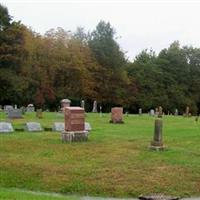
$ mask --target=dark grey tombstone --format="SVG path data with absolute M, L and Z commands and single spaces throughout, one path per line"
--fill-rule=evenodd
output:
M 85 131 L 86 131 L 90 132 L 92 129 L 90 123 L 86 122 L 85 123 Z
M 35 132 L 42 131 L 42 129 L 40 123 L 36 122 L 27 122 L 26 125 L 26 130 L 29 132 Z
M 96 99 L 93 103 L 93 107 L 92 112 L 96 113 L 97 111 L 97 102 Z
M 14 130 L 11 123 L 5 122 L 0 122 L 0 133 L 10 133 L 14 131 Z
M 164 146 L 162 138 L 162 131 L 163 123 L 161 118 L 155 120 L 154 134 L 153 141 L 151 143 L 150 149 L 155 150 L 164 150 Z
M 61 132 L 65 130 L 65 126 L 64 122 L 55 122 L 53 125 L 52 130 L 55 131 Z
M 13 119 L 22 118 L 22 110 L 20 109 L 15 109 L 11 110 L 8 110 L 8 117 L 9 119 Z

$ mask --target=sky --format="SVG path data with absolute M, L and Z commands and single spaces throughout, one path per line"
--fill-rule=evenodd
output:
M 118 0 L 58 0 L 0 0 L 0 3 L 4 5 L 8 8 L 10 14 L 16 21 L 20 20 L 24 24 L 39 33 L 44 34 L 48 29 L 61 27 L 68 31 L 68 30 L 75 31 L 78 26 L 84 27 L 86 30 L 90 31 L 94 30 L 99 21 L 103 20 L 111 23 L 112 27 L 116 30 L 117 41 L 122 49 L 130 60 L 133 60 L 135 56 L 145 49 L 149 49 L 151 48 L 158 53 L 161 49 L 166 48 L 175 40 L 179 40 L 182 45 L 191 45 L 195 47 L 200 47 L 200 0 Z

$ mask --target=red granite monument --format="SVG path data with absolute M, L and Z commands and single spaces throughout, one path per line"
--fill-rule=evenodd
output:
M 78 141 L 83 141 L 87 140 L 88 135 L 88 131 L 85 131 L 85 111 L 83 108 L 79 107 L 66 107 L 65 110 L 65 130 L 62 134 L 62 140 L 65 141 L 71 141 L 69 142 Z
M 110 123 L 124 123 L 123 120 L 123 108 L 121 107 L 115 107 L 111 109 L 111 118 Z

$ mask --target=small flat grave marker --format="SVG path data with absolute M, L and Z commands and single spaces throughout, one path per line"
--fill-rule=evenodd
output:
M 90 125 L 90 123 L 86 122 L 85 123 L 85 131 L 86 131 L 90 132 L 92 129 Z
M 55 122 L 52 129 L 53 131 L 57 131 L 61 132 L 65 130 L 65 126 L 64 122 Z
M 14 131 L 13 127 L 12 127 L 11 123 L 5 122 L 0 122 L 0 133 L 9 133 Z
M 42 129 L 40 123 L 36 122 L 28 122 L 27 121 L 26 126 L 27 131 L 32 132 L 42 131 Z

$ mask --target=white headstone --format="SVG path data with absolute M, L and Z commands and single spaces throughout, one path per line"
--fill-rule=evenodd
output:
M 26 126 L 27 131 L 31 132 L 42 131 L 42 129 L 40 123 L 36 122 L 28 122 L 27 121 Z
M 151 109 L 150 112 L 150 116 L 154 116 L 155 114 L 155 113 L 154 109 Z
M 85 123 L 85 131 L 91 131 L 92 129 L 90 125 L 90 123 L 86 122 Z
M 14 130 L 11 124 L 12 123 L 4 122 L 0 122 L 0 133 L 7 133 L 15 131 Z
M 55 122 L 52 128 L 53 131 L 57 131 L 61 132 L 65 130 L 65 126 L 64 122 Z

